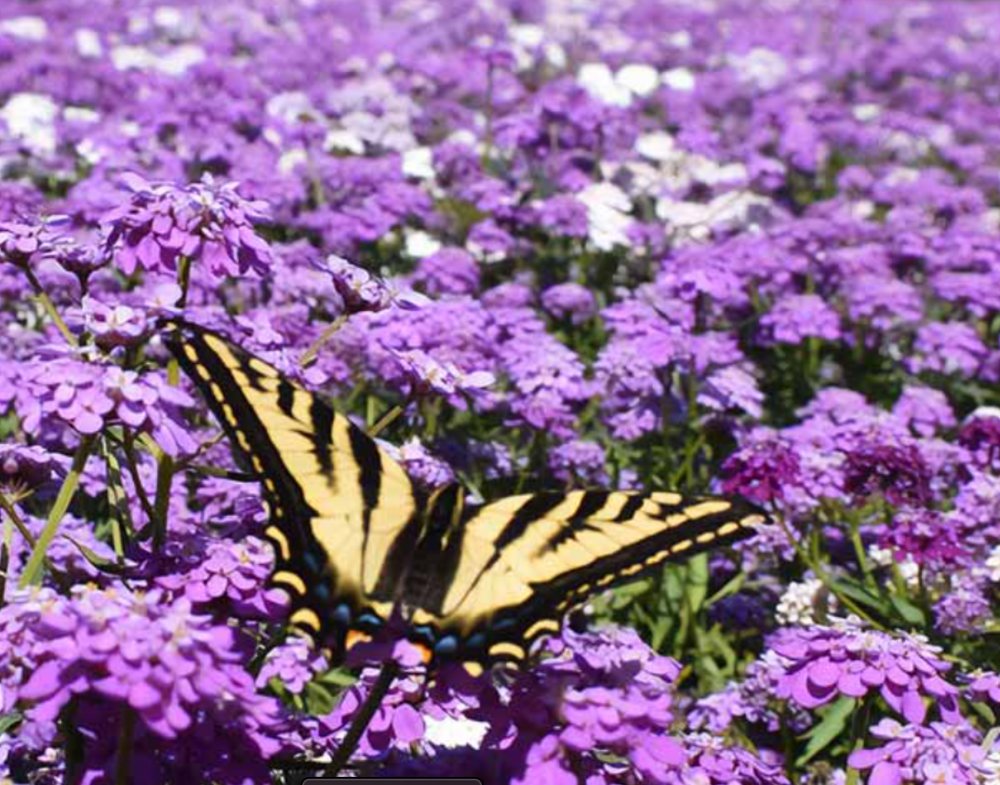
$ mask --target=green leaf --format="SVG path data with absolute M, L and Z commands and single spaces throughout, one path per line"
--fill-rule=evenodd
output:
M 710 607 L 716 603 L 726 598 L 735 594 L 741 590 L 747 579 L 747 574 L 741 571 L 732 578 L 721 588 L 705 601 L 705 606 Z
M 835 593 L 839 593 L 859 604 L 874 611 L 884 617 L 889 615 L 890 607 L 885 599 L 868 591 L 856 583 L 848 580 L 832 580 L 831 586 Z
M 688 579 L 686 585 L 686 594 L 688 605 L 692 614 L 697 614 L 702 607 L 707 596 L 709 580 L 708 553 L 701 553 L 691 558 L 688 563 Z
M 853 698 L 843 696 L 829 707 L 820 723 L 811 728 L 802 738 L 809 740 L 805 750 L 795 763 L 797 767 L 803 765 L 829 746 L 846 728 L 849 720 L 856 707 L 857 701 Z
M 307 713 L 313 716 L 318 716 L 329 714 L 336 707 L 337 701 L 337 695 L 329 689 L 323 684 L 314 680 L 305 685 L 304 696 Z
M 79 542 L 67 534 L 63 534 L 62 537 L 72 543 L 88 561 L 96 568 L 104 572 L 116 575 L 121 575 L 127 573 L 130 568 L 126 565 L 107 559 L 96 554 L 93 550 Z
M 20 713 L 15 711 L 6 714 L 0 715 L 0 734 L 5 733 L 15 727 L 22 721 L 23 717 Z
M 916 627 L 923 627 L 927 625 L 927 621 L 924 612 L 918 607 L 908 600 L 902 597 L 893 595 L 890 599 L 893 607 L 904 621 Z
M 328 671 L 317 677 L 314 681 L 334 685 L 342 688 L 350 686 L 354 684 L 358 681 L 358 677 L 347 669 L 341 668 L 336 668 Z

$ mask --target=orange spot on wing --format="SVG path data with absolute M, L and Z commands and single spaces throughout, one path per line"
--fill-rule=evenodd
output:
M 372 636 L 357 630 L 349 630 L 346 634 L 345 643 L 345 647 L 348 651 L 356 645 L 370 641 Z

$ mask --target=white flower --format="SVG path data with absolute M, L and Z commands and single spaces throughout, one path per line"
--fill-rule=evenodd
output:
M 5 34 L 25 40 L 38 42 L 46 40 L 49 32 L 47 23 L 43 18 L 35 16 L 19 16 L 0 21 L 0 34 Z
M 677 156 L 678 152 L 672 135 L 664 131 L 658 131 L 640 135 L 636 140 L 634 148 L 639 154 L 651 160 L 659 162 L 666 162 Z
M 607 64 L 599 62 L 582 64 L 577 76 L 578 84 L 592 96 L 598 100 L 610 105 L 626 107 L 632 103 L 633 97 L 632 93 L 625 85 L 619 84 L 610 68 Z
M 605 251 L 611 250 L 617 245 L 629 245 L 627 230 L 634 221 L 629 214 L 632 206 L 630 199 L 622 190 L 613 184 L 604 182 L 591 185 L 576 194 L 576 198 L 587 207 L 589 238 L 598 249 Z
M 907 586 L 916 588 L 919 583 L 919 565 L 908 554 L 903 561 L 897 561 L 891 550 L 872 545 L 868 549 L 868 556 L 877 566 L 890 567 L 894 565 L 899 569 L 900 574 Z
M 825 600 L 828 613 L 834 613 L 837 609 L 837 602 L 835 596 L 829 594 L 824 598 L 821 593 L 824 587 L 822 581 L 814 578 L 799 582 L 794 582 L 790 584 L 780 599 L 777 608 L 777 619 L 782 625 L 803 626 L 814 626 L 817 622 L 814 615 L 818 602 Z
M 729 63 L 741 81 L 752 83 L 759 88 L 766 90 L 773 89 L 782 83 L 789 70 L 787 62 L 782 55 L 773 50 L 762 47 L 754 47 L 748 53 L 732 54 L 727 57 Z
M 80 28 L 75 31 L 74 38 L 77 52 L 81 57 L 91 59 L 100 58 L 104 52 L 104 48 L 98 33 L 92 29 L 88 28 Z
M 435 253 L 441 249 L 441 243 L 435 238 L 427 232 L 419 230 L 405 230 L 404 244 L 405 252 L 413 258 L 422 259 Z
M 342 150 L 353 154 L 360 155 L 364 153 L 365 149 L 364 141 L 353 131 L 346 129 L 329 130 L 324 139 L 324 150 L 328 152 L 335 150 Z
M 660 77 L 655 68 L 645 64 L 627 64 L 617 71 L 615 81 L 635 95 L 641 97 L 647 96 L 655 91 L 660 86 Z
M 268 115 L 277 118 L 290 125 L 300 124 L 304 120 L 321 118 L 321 113 L 315 108 L 307 94 L 301 91 L 286 91 L 274 95 L 266 102 L 265 109 Z
M 111 59 L 115 68 L 121 71 L 134 69 L 142 71 L 156 71 L 173 76 L 179 76 L 195 65 L 201 63 L 206 57 L 204 49 L 194 44 L 183 44 L 169 49 L 162 54 L 150 50 L 140 46 L 120 45 L 111 49 Z
M 12 95 L 0 110 L 0 120 L 4 121 L 13 137 L 21 141 L 34 152 L 41 154 L 50 154 L 55 151 L 57 139 L 54 123 L 59 111 L 58 105 L 46 94 L 24 92 Z
M 466 718 L 459 718 L 447 716 L 439 719 L 429 716 L 425 716 L 425 740 L 436 746 L 448 748 L 467 747 L 479 749 L 489 727 L 488 723 L 473 720 Z
M 435 171 L 433 165 L 433 151 L 428 147 L 418 147 L 407 151 L 403 154 L 402 161 L 402 170 L 405 175 L 419 179 L 433 179 L 435 176 Z
M 686 68 L 675 68 L 664 72 L 661 76 L 662 82 L 673 90 L 684 92 L 690 92 L 694 90 L 696 86 L 696 80 L 693 72 Z
M 996 546 L 990 553 L 985 562 L 986 570 L 990 580 L 995 583 L 1000 583 L 1000 546 Z

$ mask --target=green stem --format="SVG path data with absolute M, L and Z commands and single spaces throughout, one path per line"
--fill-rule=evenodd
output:
M 153 522 L 153 532 L 152 543 L 154 551 L 160 550 L 165 543 L 169 508 L 170 493 L 174 474 L 174 462 L 171 456 L 166 453 L 161 453 L 159 461 Z
M 405 411 L 406 403 L 394 407 L 385 414 L 373 425 L 369 428 L 367 432 L 370 437 L 375 438 L 386 428 L 400 416 Z
M 776 518 L 799 557 L 803 562 L 810 567 L 815 575 L 836 598 L 841 605 L 879 630 L 885 630 L 884 626 L 876 621 L 859 606 L 836 588 L 818 557 L 814 558 L 789 528 L 783 516 L 777 515 Z
M 871 698 L 865 698 L 859 711 L 855 713 L 852 728 L 852 737 L 854 741 L 851 751 L 856 751 L 863 748 L 866 741 L 872 706 Z M 848 765 L 846 785 L 858 785 L 861 775 L 861 771 Z
M 63 785 L 77 785 L 83 777 L 84 740 L 76 726 L 75 717 L 77 706 L 77 699 L 73 698 L 64 710 L 60 722 L 63 735 L 65 739 L 64 746 L 65 768 L 64 772 Z
M 341 315 L 336 318 L 305 351 L 300 359 L 300 366 L 304 368 L 308 366 L 315 358 L 319 351 L 342 326 L 347 320 L 347 315 Z
M 179 260 L 178 269 L 178 283 L 181 289 L 181 295 L 177 303 L 177 307 L 183 309 L 186 305 L 189 290 L 191 269 L 192 265 L 190 257 L 186 255 L 182 255 Z
M 130 781 L 130 768 L 134 731 L 136 723 L 136 714 L 134 709 L 126 705 L 123 710 L 119 735 L 117 758 L 115 766 L 115 785 L 127 785 Z
M 41 582 L 41 569 L 46 557 L 46 553 L 75 494 L 83 470 L 93 448 L 95 437 L 89 434 L 83 438 L 74 456 L 71 467 L 64 481 L 41 534 L 34 546 L 19 583 L 21 589 Z
M 52 300 L 44 290 L 34 273 L 30 268 L 23 268 L 26 275 L 35 293 L 37 299 L 50 318 L 63 336 L 67 343 L 75 347 L 78 343 L 75 337 L 66 324 L 58 312 Z
M 354 718 L 343 741 L 336 750 L 324 776 L 334 778 L 349 761 L 370 722 L 389 690 L 399 670 L 399 666 L 397 662 L 390 660 L 384 663 L 373 686 Z
M 6 593 L 7 573 L 9 567 L 10 555 L 12 545 L 13 527 L 9 516 L 5 516 L 3 520 L 3 525 L 2 540 L 0 540 L 0 610 L 4 606 Z
M 146 492 L 139 473 L 137 457 L 134 445 L 134 436 L 130 430 L 125 429 L 124 433 L 123 446 L 129 471 L 135 490 L 147 519 L 150 525 L 155 520 L 156 514 Z
M 0 491 L 0 507 L 6 512 L 14 526 L 15 526 L 22 537 L 30 547 L 34 548 L 36 541 L 34 537 L 18 514 L 16 509 L 7 497 Z

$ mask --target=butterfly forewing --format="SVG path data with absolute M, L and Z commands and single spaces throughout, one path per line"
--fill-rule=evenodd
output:
M 273 579 L 290 593 L 296 610 L 292 617 L 313 632 L 339 632 L 365 611 L 384 618 L 388 596 L 377 596 L 376 589 L 387 554 L 405 526 L 414 519 L 418 506 L 414 489 L 403 469 L 360 430 L 320 398 L 283 377 L 274 367 L 237 349 L 216 334 L 183 323 L 168 344 L 207 401 L 240 456 L 263 485 L 273 515 L 268 534 L 275 543 L 279 563 Z M 342 605 L 347 609 L 342 622 L 333 623 L 333 616 Z

